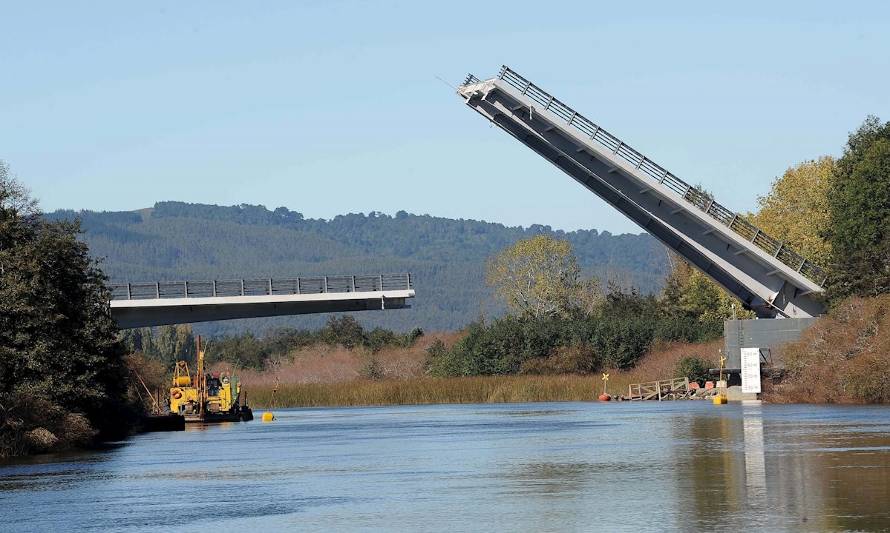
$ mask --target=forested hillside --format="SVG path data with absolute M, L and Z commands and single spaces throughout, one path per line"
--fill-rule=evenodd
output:
M 484 283 L 485 261 L 493 254 L 523 238 L 542 233 L 570 241 L 584 272 L 647 292 L 658 291 L 669 269 L 667 255 L 662 245 L 648 235 L 615 235 L 595 230 L 564 232 L 537 225 L 524 228 L 471 220 L 457 220 L 400 212 L 393 216 L 378 213 L 341 215 L 329 220 L 303 218 L 302 214 L 281 207 L 271 211 L 262 206 L 243 205 L 226 207 L 161 201 L 152 208 L 133 212 L 57 211 L 46 216 L 52 219 L 80 217 L 90 251 L 103 261 L 102 266 L 113 281 L 127 281 L 282 277 L 410 271 L 414 276 L 417 293 L 412 309 L 385 313 L 360 313 L 355 316 L 365 324 L 405 331 L 419 326 L 428 331 L 460 328 L 483 313 L 487 316 L 502 314 Z M 293 317 L 223 323 L 199 328 L 216 332 L 249 326 L 260 331 L 272 325 L 320 326 L 324 317 Z

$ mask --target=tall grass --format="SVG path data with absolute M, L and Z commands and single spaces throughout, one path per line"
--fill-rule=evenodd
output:
M 440 378 L 430 377 L 394 380 L 358 380 L 346 382 L 298 384 L 281 385 L 272 402 L 272 386 L 259 386 L 248 391 L 250 403 L 255 407 L 267 408 L 276 407 L 355 406 L 406 404 L 493 403 L 556 401 L 575 401 L 594 400 L 601 390 L 601 382 L 597 377 L 570 375 L 548 376 L 511 375 L 507 376 L 487 376 Z
M 541 402 L 546 401 L 593 401 L 604 389 L 600 374 L 584 375 L 506 375 L 442 378 L 422 377 L 376 380 L 360 379 L 321 383 L 282 382 L 272 401 L 273 381 L 256 379 L 246 385 L 250 403 L 258 408 L 281 407 L 349 406 L 408 404 Z M 705 344 L 665 344 L 657 347 L 643 358 L 635 368 L 625 371 L 609 370 L 608 392 L 614 396 L 626 394 L 629 384 L 676 377 L 675 372 L 679 359 L 692 355 L 716 362 L 719 341 Z

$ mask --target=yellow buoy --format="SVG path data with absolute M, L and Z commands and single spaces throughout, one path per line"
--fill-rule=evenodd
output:
M 719 394 L 713 397 L 713 404 L 716 405 L 722 405 L 727 403 L 727 399 L 725 395 L 721 394 Z
M 272 412 L 267 411 L 262 414 L 262 421 L 265 422 L 270 422 L 274 420 L 275 418 Z

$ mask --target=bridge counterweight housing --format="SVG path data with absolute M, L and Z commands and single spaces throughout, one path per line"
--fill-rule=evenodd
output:
M 457 90 L 467 105 L 553 164 L 614 207 L 725 288 L 761 318 L 819 316 L 824 310 L 822 298 L 824 275 L 821 269 L 757 228 L 698 189 L 689 185 L 507 67 L 503 67 L 498 77 L 483 81 L 471 75 Z

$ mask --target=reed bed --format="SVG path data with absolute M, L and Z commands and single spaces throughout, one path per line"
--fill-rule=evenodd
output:
M 410 379 L 375 380 L 358 380 L 346 382 L 328 383 L 281 384 L 272 402 L 272 386 L 256 386 L 249 391 L 249 398 L 252 405 L 259 408 L 292 407 L 351 406 L 441 404 L 480 403 L 509 403 L 563 401 L 593 401 L 602 391 L 602 382 L 599 376 L 585 375 L 509 375 L 442 378 L 427 377 Z M 609 382 L 609 391 L 626 391 L 627 385 L 623 379 Z
M 506 375 L 439 378 L 407 375 L 378 380 L 355 378 L 356 357 L 348 363 L 350 371 L 342 373 L 343 379 L 321 382 L 299 382 L 296 369 L 276 374 L 268 371 L 246 376 L 245 386 L 250 404 L 257 408 L 399 405 L 478 403 L 508 403 L 566 401 L 594 401 L 603 390 L 602 374 L 580 375 L 569 374 L 549 375 Z M 678 361 L 684 356 L 695 355 L 716 362 L 720 342 L 700 344 L 671 343 L 657 346 L 639 362 L 636 367 L 625 371 L 609 370 L 608 392 L 613 396 L 627 394 L 628 384 L 673 378 Z M 272 393 L 277 376 L 281 377 L 273 402 Z M 324 358 L 330 363 L 339 360 L 331 352 Z M 384 354 L 383 361 L 390 360 Z

